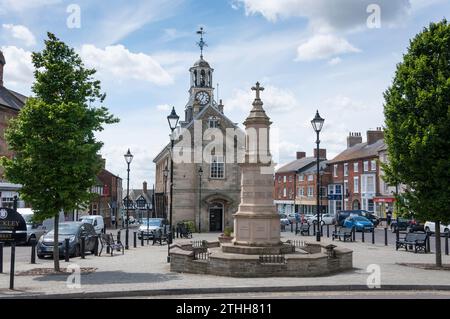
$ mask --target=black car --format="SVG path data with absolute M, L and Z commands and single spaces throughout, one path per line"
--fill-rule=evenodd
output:
M 80 222 L 67 222 L 59 224 L 59 236 L 58 240 L 59 254 L 60 258 L 65 255 L 65 239 L 69 238 L 69 255 L 77 257 L 80 256 L 82 237 L 85 237 L 85 251 L 88 252 L 94 253 L 97 239 L 97 235 L 94 228 L 91 224 Z M 38 242 L 37 247 L 37 256 L 41 259 L 47 256 L 53 256 L 54 231 L 53 230 L 42 236 Z
M 416 232 L 417 231 L 424 231 L 424 226 L 413 219 L 404 218 L 402 217 L 397 217 L 399 218 L 393 220 L 391 223 L 390 227 L 393 233 L 395 233 L 397 229 L 400 231 Z

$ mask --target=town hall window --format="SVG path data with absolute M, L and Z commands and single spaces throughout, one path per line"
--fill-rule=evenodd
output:
M 215 117 L 211 117 L 213 118 L 209 118 L 208 123 L 208 127 L 211 128 L 219 128 L 219 120 Z
M 222 179 L 226 176 L 224 176 L 225 168 L 224 157 L 222 156 L 213 155 L 212 157 L 211 166 L 210 177 L 214 179 Z

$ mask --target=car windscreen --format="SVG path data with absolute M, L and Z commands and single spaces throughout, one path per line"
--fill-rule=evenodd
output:
M 59 224 L 59 234 L 62 235 L 74 235 L 78 233 L 79 225 L 77 224 Z M 54 231 L 52 230 L 46 235 L 50 236 L 54 234 Z
M 146 226 L 148 225 L 149 226 L 160 226 L 161 224 L 161 220 L 149 219 L 148 223 L 147 224 L 147 219 L 143 219 L 139 222 L 142 222 L 140 223 Z
M 94 222 L 94 219 L 90 218 L 84 218 L 80 221 L 84 223 L 91 224 L 91 226 Z
M 33 224 L 32 217 L 33 219 L 33 215 L 22 215 L 22 216 L 24 219 L 27 225 L 28 224 Z

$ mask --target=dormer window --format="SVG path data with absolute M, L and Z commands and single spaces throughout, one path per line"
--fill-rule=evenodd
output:
M 208 127 L 211 128 L 219 128 L 219 121 L 216 117 L 212 117 L 208 119 Z

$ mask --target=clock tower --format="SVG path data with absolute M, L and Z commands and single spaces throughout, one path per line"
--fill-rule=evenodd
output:
M 190 69 L 190 81 L 189 100 L 186 106 L 185 113 L 185 123 L 187 124 L 191 122 L 195 116 L 197 110 L 200 111 L 209 106 L 218 106 L 214 98 L 213 74 L 214 70 L 210 65 L 203 57 L 203 48 L 208 45 L 204 41 L 203 36 L 205 32 L 202 27 L 197 33 L 201 35 L 200 42 L 197 43 L 201 50 L 200 58 Z M 201 108 L 194 108 L 195 103 L 199 104 Z

